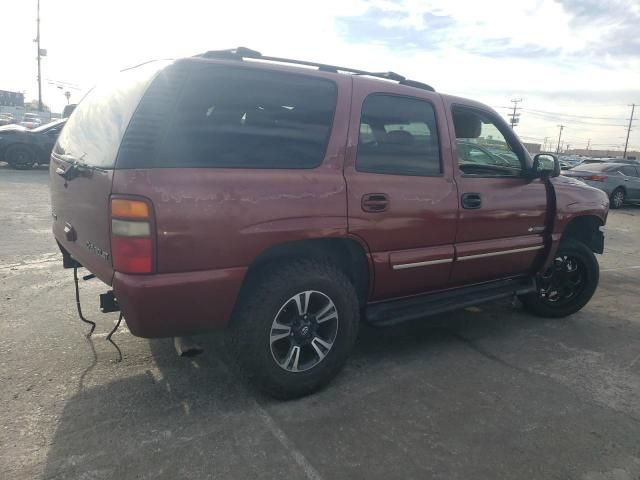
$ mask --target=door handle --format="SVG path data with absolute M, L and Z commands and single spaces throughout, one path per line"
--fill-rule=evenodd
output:
M 387 194 L 381 193 L 372 193 L 363 195 L 361 203 L 361 207 L 363 211 L 367 212 L 376 213 L 383 212 L 387 210 L 389 205 L 389 199 Z
M 475 193 L 469 192 L 471 193 L 464 193 L 461 198 L 461 203 L 463 208 L 468 209 L 477 209 L 481 208 L 482 204 L 481 193 Z

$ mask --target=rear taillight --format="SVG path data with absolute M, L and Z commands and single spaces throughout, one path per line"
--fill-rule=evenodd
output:
M 151 209 L 146 201 L 117 198 L 112 198 L 111 203 L 111 246 L 114 270 L 124 273 L 143 274 L 153 272 L 153 245 L 151 217 Z
M 583 180 L 598 181 L 604 181 L 609 177 L 605 175 L 591 175 L 589 176 L 582 177 Z

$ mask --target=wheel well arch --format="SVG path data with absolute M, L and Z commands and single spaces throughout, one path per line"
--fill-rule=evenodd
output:
M 599 228 L 605 224 L 602 219 L 594 215 L 584 215 L 573 218 L 565 227 L 562 235 L 562 239 L 575 239 L 587 245 L 593 251 L 597 253 L 602 253 L 603 249 L 603 235 Z
M 370 288 L 370 267 L 365 248 L 358 242 L 350 238 L 341 237 L 337 238 L 329 238 L 302 240 L 283 243 L 271 247 L 259 254 L 250 265 L 241 288 L 241 292 L 250 286 L 252 281 L 261 272 L 285 261 L 304 259 L 312 259 L 330 262 L 342 270 L 352 282 L 355 287 L 361 307 L 366 305 Z

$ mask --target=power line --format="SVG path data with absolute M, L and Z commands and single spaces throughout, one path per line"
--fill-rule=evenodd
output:
M 524 108 L 522 109 L 528 112 L 532 112 L 549 115 L 554 115 L 560 117 L 566 117 L 582 119 L 608 120 L 624 120 L 620 117 L 601 117 L 582 115 L 575 115 L 556 112 L 552 112 L 541 110 Z
M 578 120 L 564 118 L 553 115 L 545 114 L 530 111 L 526 111 L 531 115 L 544 118 L 551 119 L 559 119 L 562 121 L 573 124 L 592 126 L 617 127 L 622 127 L 627 126 L 620 124 L 610 124 L 594 122 L 590 122 Z

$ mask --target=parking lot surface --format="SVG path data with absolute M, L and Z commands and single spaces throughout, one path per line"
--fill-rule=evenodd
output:
M 118 314 L 99 314 L 96 295 L 107 290 L 97 279 L 81 284 L 85 314 L 99 323 L 94 337 L 87 341 L 87 328 L 76 316 L 71 270 L 62 270 L 61 258 L 51 234 L 47 170 L 15 171 L 0 163 L 0 421 L 0 479 L 158 479 L 246 478 L 355 479 L 542 479 L 627 480 L 640 479 L 640 207 L 630 206 L 609 214 L 604 255 L 600 257 L 601 284 L 593 300 L 579 313 L 565 320 L 536 319 L 505 300 L 387 329 L 362 328 L 355 353 L 342 374 L 326 390 L 298 401 L 278 402 L 257 394 L 236 377 L 223 354 L 224 334 L 204 336 L 205 353 L 195 358 L 177 358 L 171 339 L 149 340 L 133 337 L 123 326 L 114 337 L 124 355 L 118 364 L 116 350 L 105 339 Z

